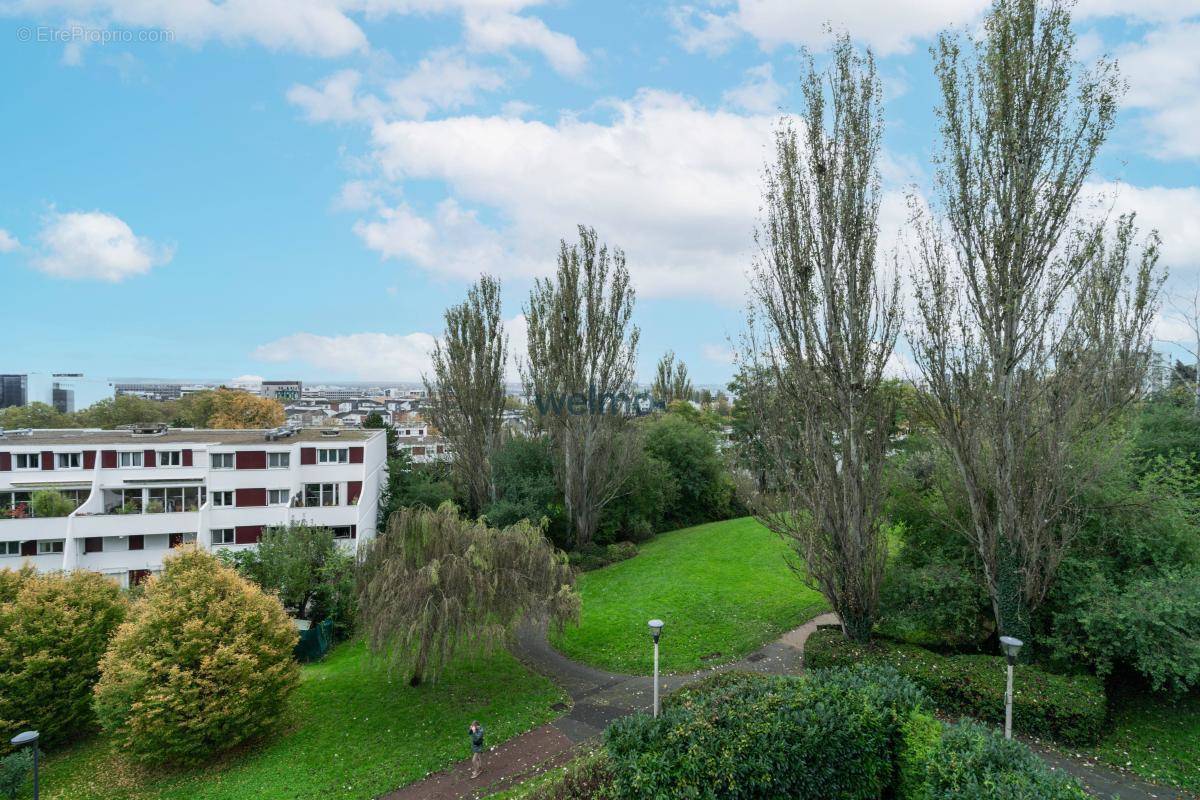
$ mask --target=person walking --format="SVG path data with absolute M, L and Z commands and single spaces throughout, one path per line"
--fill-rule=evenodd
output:
M 484 750 L 484 728 L 477 720 L 473 720 L 468 729 L 472 752 L 472 778 L 478 778 L 481 769 L 482 761 L 482 754 Z

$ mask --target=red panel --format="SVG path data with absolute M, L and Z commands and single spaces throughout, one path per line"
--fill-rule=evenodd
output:
M 316 464 L 316 448 L 301 448 L 301 465 L 312 465 Z
M 0 472 L 7 472 L 12 470 L 12 461 L 11 454 L 7 452 L 0 452 Z
M 235 543 L 240 544 L 255 544 L 260 541 L 264 526 L 260 525 L 252 525 L 250 526 L 237 526 L 235 529 Z
M 351 447 L 349 450 L 349 463 L 363 463 L 364 459 L 364 447 Z
M 255 451 L 237 451 L 235 459 L 235 467 L 240 470 L 245 469 L 266 469 L 267 461 L 267 456 L 266 451 L 260 450 Z
M 156 451 L 152 449 L 144 449 L 143 467 L 154 467 L 157 465 L 156 458 Z
M 54 453 L 51 451 L 42 451 L 41 456 L 41 469 L 45 471 L 54 469 Z
M 117 452 L 114 450 L 106 450 L 101 452 L 101 459 L 102 467 L 106 469 L 115 469 L 117 466 Z
M 96 451 L 92 450 L 85 450 L 83 453 L 83 464 L 84 468 L 89 470 L 94 469 L 96 462 Z
M 362 486 L 362 481 L 351 481 L 347 483 L 347 503 L 355 503 L 361 494 Z
M 128 550 L 144 550 L 144 535 L 130 535 L 128 541 Z
M 235 499 L 235 505 L 239 507 L 267 506 L 267 492 L 265 488 L 246 488 L 236 490 Z
M 104 551 L 103 550 L 103 537 L 86 537 L 84 540 L 84 554 Z
M 21 552 L 21 556 L 36 556 L 37 552 L 37 541 L 35 540 L 22 541 L 20 550 Z
M 182 466 L 189 467 L 193 466 L 193 451 L 190 449 L 186 449 L 182 451 Z

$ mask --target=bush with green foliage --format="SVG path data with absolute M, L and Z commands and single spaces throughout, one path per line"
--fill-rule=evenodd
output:
M 569 762 L 557 773 L 528 793 L 521 795 L 522 800 L 616 800 L 617 796 L 612 785 L 612 777 L 606 752 L 600 749 L 582 755 Z
M 341 638 L 346 638 L 353 632 L 357 607 L 355 576 L 355 556 L 349 551 L 339 546 L 330 529 L 302 524 L 290 524 L 285 526 L 271 526 L 265 530 L 257 548 L 250 550 L 223 550 L 218 554 L 222 561 L 233 566 L 244 576 L 254 581 L 265 590 L 278 596 L 286 609 L 296 617 L 318 623 L 332 618 L 335 632 Z
M 927 773 L 929 763 L 935 758 L 942 739 L 943 724 L 931 714 L 923 712 L 915 712 L 906 719 L 900 729 L 900 738 L 896 756 L 896 776 L 895 797 L 899 800 L 928 800 Z
M 894 751 L 902 721 L 926 702 L 918 689 L 891 670 L 853 669 L 811 674 L 805 677 L 736 675 L 715 680 L 670 702 L 657 719 L 641 715 L 620 719 L 607 730 L 606 741 L 615 790 L 621 797 L 729 798 L 878 798 L 892 783 Z
M 281 718 L 288 696 L 298 683 L 299 671 L 291 653 L 297 641 L 297 631 L 279 601 L 208 553 L 185 546 L 166 558 L 162 574 L 151 578 L 101 661 L 101 678 L 94 691 L 97 718 L 116 744 L 132 756 L 143 762 L 193 764 L 206 761 L 221 752 L 272 730 Z
M 680 414 L 670 413 L 665 415 L 656 415 L 643 423 L 644 450 L 648 455 L 664 465 L 677 491 L 674 502 L 664 509 L 665 520 L 675 528 L 728 518 L 732 514 L 733 482 L 717 448 L 717 441 L 712 431 Z
M 19 792 L 29 778 L 32 769 L 33 761 L 32 751 L 28 748 L 23 748 L 0 758 L 0 796 L 9 800 L 16 800 Z
M 496 500 L 482 512 L 492 526 L 503 528 L 515 524 L 523 519 L 539 525 L 545 519 L 545 534 L 561 548 L 570 542 L 569 527 L 563 503 L 563 498 L 555 480 L 553 455 L 548 438 L 515 435 L 507 438 L 498 448 L 491 458 Z
M 944 728 L 935 747 L 929 739 L 922 739 L 921 746 L 927 748 L 923 777 L 919 769 L 910 770 L 903 783 L 904 793 L 897 793 L 898 800 L 980 800 L 985 797 L 1000 800 L 1086 800 L 1090 797 L 1073 778 L 1061 773 L 1052 772 L 1040 758 L 1019 742 L 1005 739 L 998 731 L 974 721 L 967 720 Z
M 836 630 L 820 629 L 808 639 L 805 649 L 805 663 L 812 668 L 847 666 L 862 663 L 889 665 L 925 690 L 941 712 L 954 716 L 967 716 L 991 722 L 1003 722 L 1006 673 L 1004 657 L 983 655 L 940 655 L 917 646 L 892 642 L 878 638 L 869 645 L 858 645 L 848 641 Z M 1021 732 L 1074 744 L 1095 743 L 1103 728 L 1108 706 L 1102 683 L 1092 675 L 1061 675 L 1048 672 L 1035 666 L 1022 666 L 1014 695 L 1014 728 Z
M 0 686 L 0 731 L 4 741 L 24 729 L 38 729 L 43 747 L 53 747 L 93 729 L 92 688 L 99 678 L 99 664 L 114 631 L 124 618 L 128 606 L 114 582 L 98 574 L 84 571 L 39 574 L 30 569 L 17 572 L 0 569 Z
M 76 509 L 76 504 L 56 490 L 39 490 L 32 493 L 30 500 L 30 506 L 35 517 L 49 518 L 54 517 L 66 517 Z
M 889 565 L 881 588 L 880 611 L 877 626 L 880 634 L 916 644 L 965 646 L 976 644 L 993 629 L 988 595 L 981 582 L 955 562 L 944 560 L 930 560 L 916 567 L 908 559 L 897 559 Z
M 602 545 L 594 543 L 569 554 L 570 562 L 572 566 L 582 571 L 588 571 L 601 568 L 636 556 L 638 552 L 637 544 L 625 541 Z

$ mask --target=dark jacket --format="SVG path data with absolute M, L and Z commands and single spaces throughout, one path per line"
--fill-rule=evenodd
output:
M 479 753 L 484 751 L 484 730 L 483 726 L 479 726 L 477 729 L 472 731 L 469 726 L 468 730 L 471 741 L 472 752 Z

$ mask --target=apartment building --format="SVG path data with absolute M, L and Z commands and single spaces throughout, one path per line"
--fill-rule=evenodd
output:
M 44 571 L 86 568 L 111 576 L 127 587 L 162 569 L 163 556 L 174 546 L 190 541 L 207 550 L 253 548 L 267 526 L 299 522 L 331 528 L 345 547 L 352 549 L 375 535 L 379 490 L 386 478 L 386 437 L 382 430 L 204 430 L 147 428 L 127 431 L 51 430 L 0 433 L 0 567 L 18 567 L 25 561 Z M 30 506 L 35 491 L 56 490 L 77 506 L 65 517 L 37 517 Z

